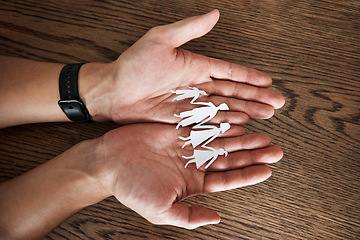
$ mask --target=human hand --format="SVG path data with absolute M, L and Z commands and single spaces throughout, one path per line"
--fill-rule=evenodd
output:
M 179 201 L 191 196 L 200 194 L 227 190 L 254 184 L 266 180 L 271 174 L 271 170 L 266 164 L 276 162 L 281 159 L 283 152 L 278 146 L 270 146 L 270 137 L 265 134 L 252 134 L 244 135 L 244 129 L 239 126 L 234 126 L 208 145 L 216 149 L 223 148 L 230 153 L 227 157 L 221 156 L 206 170 L 203 166 L 197 170 L 193 163 L 184 169 L 186 161 L 182 156 L 190 156 L 193 152 L 191 147 L 180 148 L 185 143 L 177 138 L 181 136 L 188 136 L 191 128 L 183 128 L 177 131 L 174 126 L 165 124 L 137 124 L 122 127 L 107 133 L 102 139 L 102 149 L 105 154 L 105 159 L 102 164 L 103 168 L 108 170 L 103 173 L 105 189 L 110 189 L 108 194 L 114 195 L 121 203 L 135 211 L 152 223 L 165 225 L 172 225 L 192 229 L 203 225 L 218 223 L 221 219 L 216 212 L 207 208 L 199 206 L 193 206 L 189 207 Z
M 268 89 L 272 83 L 271 78 L 262 72 L 238 65 L 192 53 L 179 47 L 192 39 L 201 37 L 210 31 L 219 19 L 219 12 L 215 10 L 207 14 L 190 18 L 167 25 L 155 27 L 149 31 L 115 61 L 107 65 L 85 64 L 79 74 L 90 77 L 94 80 L 80 85 L 80 91 L 94 120 L 112 120 L 119 123 L 150 122 L 176 123 L 178 119 L 174 117 L 174 113 L 189 109 L 189 101 L 172 102 L 173 98 L 170 91 L 177 89 L 185 89 L 189 86 L 194 86 L 206 91 L 210 96 L 198 99 L 216 104 L 224 102 L 230 106 L 230 112 L 222 112 L 210 123 L 230 122 L 234 124 L 243 124 L 247 122 L 249 117 L 265 119 L 271 117 L 274 113 L 274 109 L 282 107 L 285 101 L 283 96 L 279 93 Z

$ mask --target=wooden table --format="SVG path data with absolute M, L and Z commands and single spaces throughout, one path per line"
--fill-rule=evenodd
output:
M 218 225 L 202 227 L 192 231 L 169 226 L 154 226 L 132 211 L 111 198 L 80 211 L 68 219 L 48 235 L 46 239 L 360 239 L 359 179 L 360 161 L 359 156 L 360 124 L 360 66 L 360 2 L 355 0 L 269 1 L 242 0 L 238 1 L 223 0 L 141 1 L 134 0 L 118 1 L 65 0 L 61 1 L 8 1 L 2 0 L 0 4 L 0 54 L 38 60 L 67 63 L 72 62 L 113 61 L 151 27 L 169 23 L 218 8 L 222 14 L 219 22 L 208 35 L 187 44 L 183 47 L 197 53 L 256 68 L 267 73 L 274 79 L 274 88 L 282 92 L 287 100 L 286 105 L 269 120 L 252 120 L 245 126 L 248 132 L 266 132 L 272 136 L 274 144 L 281 146 L 285 153 L 283 160 L 272 166 L 273 176 L 265 182 L 254 186 L 191 198 L 187 203 L 207 206 L 219 212 L 223 221 Z M 0 129 L 0 175 L 2 182 L 22 174 L 54 157 L 80 141 L 100 136 L 111 129 L 118 127 L 116 123 L 91 123 L 83 124 L 61 123 L 46 123 Z

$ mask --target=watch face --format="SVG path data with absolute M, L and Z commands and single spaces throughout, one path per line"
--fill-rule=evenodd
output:
M 86 122 L 90 121 L 90 117 L 88 112 L 86 108 L 82 102 L 78 100 L 60 100 L 58 103 L 60 107 L 66 115 L 71 121 L 78 122 Z

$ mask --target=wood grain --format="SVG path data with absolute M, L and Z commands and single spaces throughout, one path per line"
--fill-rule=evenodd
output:
M 273 137 L 273 143 L 282 147 L 285 153 L 283 160 L 272 166 L 273 176 L 264 183 L 240 189 L 190 198 L 187 203 L 207 206 L 219 212 L 223 220 L 219 225 L 203 227 L 192 231 L 166 226 L 154 226 L 132 211 L 111 198 L 80 211 L 51 232 L 45 239 L 360 239 L 360 189 L 359 182 L 360 160 L 360 82 L 360 1 L 346 0 L 293 1 L 216 0 L 148 1 L 92 1 L 88 0 L 74 1 L 0 1 L 0 54 L 52 62 L 111 61 L 115 59 L 153 26 L 165 24 L 218 8 L 222 18 L 212 31 L 204 37 L 187 43 L 184 48 L 198 53 L 255 68 L 267 73 L 274 79 L 274 88 L 286 95 L 287 103 L 269 120 L 251 120 L 246 126 L 247 132 L 266 132 Z M 83 140 L 98 137 L 119 125 L 112 123 L 92 123 L 86 124 L 55 123 L 20 126 L 0 130 L 0 176 L 2 181 L 15 177 L 45 162 Z

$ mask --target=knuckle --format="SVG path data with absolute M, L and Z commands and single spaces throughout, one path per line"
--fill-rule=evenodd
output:
M 146 33 L 145 37 L 150 40 L 154 42 L 162 42 L 163 38 L 163 36 L 162 38 L 164 30 L 163 26 L 156 26 L 152 28 Z
M 230 63 L 229 61 L 228 66 L 228 78 L 229 80 L 233 80 L 233 63 Z

